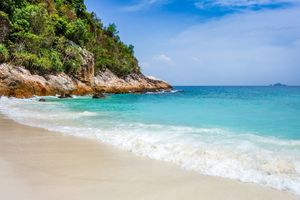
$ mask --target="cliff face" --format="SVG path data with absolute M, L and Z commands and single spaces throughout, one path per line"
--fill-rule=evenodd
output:
M 45 75 L 41 76 L 32 74 L 23 67 L 10 65 L 11 64 L 0 64 L 0 95 L 17 97 L 18 98 L 28 98 L 35 95 L 40 96 L 47 96 L 61 94 L 86 95 L 100 92 L 115 93 L 143 92 L 148 91 L 168 90 L 172 87 L 165 82 L 149 78 L 141 74 L 132 74 L 128 75 L 123 78 L 119 78 L 107 69 L 94 75 L 93 63 L 93 59 L 86 59 L 83 65 L 79 70 L 77 74 L 71 77 L 64 73 L 53 75 Z M 91 55 L 85 54 L 86 58 L 90 58 Z

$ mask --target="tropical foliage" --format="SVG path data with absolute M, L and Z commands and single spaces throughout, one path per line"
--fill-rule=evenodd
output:
M 94 54 L 96 71 L 107 68 L 116 74 L 120 76 L 126 75 L 133 72 L 139 73 L 140 71 L 137 60 L 134 56 L 133 46 L 124 44 L 119 38 L 117 29 L 115 23 L 104 28 L 103 24 L 96 14 L 87 12 L 84 0 L 0 0 L 0 19 L 6 17 L 10 21 L 9 33 L 5 38 L 0 45 L 0 62 L 10 61 L 19 65 L 23 65 L 30 70 L 37 73 L 52 73 L 61 72 L 72 73 L 77 70 L 82 63 L 79 50 L 75 46 L 79 46 L 86 49 Z

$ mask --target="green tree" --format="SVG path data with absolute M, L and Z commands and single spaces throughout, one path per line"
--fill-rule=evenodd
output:
M 109 36 L 113 37 L 117 37 L 119 33 L 119 30 L 118 32 L 116 24 L 112 23 L 113 24 L 109 24 L 106 30 L 108 31 L 106 32 L 110 35 Z
M 86 23 L 84 23 L 84 21 L 80 19 L 77 19 L 77 20 L 68 24 L 66 28 L 67 28 L 66 33 L 66 37 L 70 40 L 78 44 L 79 45 L 83 45 L 88 41 L 89 37 L 89 35 Z

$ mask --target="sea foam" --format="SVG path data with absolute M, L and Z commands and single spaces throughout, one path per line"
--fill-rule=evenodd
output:
M 258 136 L 250 133 L 244 134 L 235 133 L 230 130 L 215 128 L 200 128 L 154 124 L 111 122 L 111 125 L 105 126 L 99 122 L 99 126 L 95 127 L 91 127 L 84 123 L 86 118 L 98 115 L 95 113 L 86 111 L 82 112 L 71 110 L 64 106 L 56 102 L 46 102 L 47 108 L 40 109 L 42 105 L 45 108 L 45 103 L 40 103 L 35 99 L 24 100 L 18 99 L 9 99 L 3 96 L 0 101 L 0 111 L 9 117 L 20 123 L 32 126 L 44 128 L 53 131 L 58 131 L 66 134 L 94 139 L 113 145 L 121 149 L 132 152 L 137 155 L 174 163 L 188 170 L 193 170 L 205 175 L 217 176 L 239 180 L 245 182 L 252 182 L 282 190 L 290 191 L 300 195 L 300 141 Z M 74 120 L 78 120 L 83 123 L 78 123 Z

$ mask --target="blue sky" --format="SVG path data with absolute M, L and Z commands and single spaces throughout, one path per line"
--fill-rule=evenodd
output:
M 144 74 L 151 75 L 168 81 L 174 85 L 266 85 L 277 82 L 281 82 L 291 85 L 300 85 L 300 0 L 163 0 L 85 0 L 88 10 L 93 11 L 103 20 L 104 24 L 115 23 L 120 31 L 121 38 L 124 42 L 135 46 L 135 53 Z

